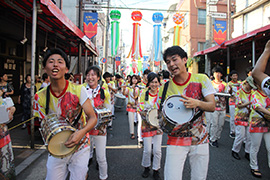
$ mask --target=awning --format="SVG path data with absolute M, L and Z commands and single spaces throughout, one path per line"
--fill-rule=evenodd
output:
M 96 56 L 98 56 L 98 52 L 96 47 L 90 40 L 57 6 L 50 0 L 37 0 L 38 16 L 37 22 L 38 26 L 38 29 L 43 30 L 44 33 L 48 33 L 55 36 L 56 43 L 60 45 L 61 43 L 61 47 L 65 48 L 66 52 L 70 55 L 78 55 L 73 52 L 69 50 L 74 48 L 78 49 L 78 45 L 80 41 L 84 42 L 84 46 L 88 49 Z M 0 1 L 0 5 L 6 8 L 10 8 L 12 12 L 19 17 L 26 18 L 29 23 L 32 23 L 32 18 L 33 0 L 6 0 Z
M 51 0 L 40 0 L 41 5 L 41 9 L 42 9 L 44 13 L 50 17 L 54 16 L 57 19 L 53 18 L 54 19 L 50 22 L 53 23 L 59 26 L 63 25 L 67 28 L 74 34 L 80 38 L 81 40 L 85 42 L 86 46 L 90 50 L 97 56 L 99 55 L 95 46 L 85 34 L 68 18 Z
M 250 32 L 242 35 L 238 37 L 232 39 L 224 42 L 224 44 L 220 46 L 218 45 L 215 46 L 204 50 L 202 51 L 195 52 L 193 55 L 193 57 L 210 53 L 215 51 L 219 49 L 225 49 L 227 45 L 228 46 L 229 46 L 233 44 L 238 43 L 242 41 L 248 41 L 250 37 L 251 38 L 264 36 L 262 34 L 269 30 L 270 33 L 270 25 L 266 25 L 268 26 L 265 26 Z

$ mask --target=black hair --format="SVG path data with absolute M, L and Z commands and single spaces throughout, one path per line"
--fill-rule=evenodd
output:
M 95 66 L 89 66 L 86 71 L 85 73 L 86 77 L 88 73 L 92 70 L 96 73 L 98 77 L 100 77 L 101 80 L 101 70 L 98 66 L 94 65 Z
M 223 71 L 222 66 L 221 68 L 219 65 L 215 66 L 212 70 L 213 75 L 215 72 L 220 72 L 223 76 Z
M 66 64 L 66 66 L 69 70 L 70 66 L 70 64 L 66 54 L 64 51 L 58 48 L 54 48 L 56 49 L 51 49 L 47 50 L 47 51 L 44 57 L 43 61 L 42 63 L 44 68 L 46 65 L 46 63 L 48 59 L 51 55 L 56 54 L 60 55 L 64 60 Z
M 137 85 L 138 83 L 138 79 L 137 75 L 132 75 L 131 78 L 130 86 L 134 85 L 133 84 L 132 79 L 135 77 L 137 80 Z
M 169 56 L 178 55 L 182 58 L 188 58 L 187 53 L 179 46 L 172 46 L 168 48 L 164 51 L 163 55 L 163 59 L 166 63 L 166 58 Z
M 165 70 L 163 70 L 162 73 L 164 79 L 169 79 L 170 75 L 169 71 Z
M 27 77 L 30 76 L 31 78 L 31 75 L 30 74 L 26 74 L 25 79 L 26 83 L 27 81 Z
M 42 80 L 44 81 L 48 78 L 48 74 L 46 73 L 45 72 L 42 76 Z
M 122 76 L 118 74 L 115 75 L 115 76 L 117 79 L 122 78 Z
M 232 70 L 229 75 L 230 77 L 234 74 L 237 74 L 238 76 L 238 72 L 236 70 Z
M 149 69 L 145 69 L 143 73 L 143 75 L 148 75 L 151 71 Z
M 106 79 L 108 77 L 112 77 L 112 76 L 109 72 L 105 72 L 103 75 L 103 78 Z
M 147 79 L 148 81 L 146 87 L 149 87 L 149 85 L 156 77 L 159 83 L 160 83 L 160 77 L 158 76 L 159 75 L 153 72 L 152 72 L 148 74 Z
M 132 77 L 130 76 L 132 75 L 129 75 L 128 74 L 127 79 Z
M 70 73 L 65 73 L 65 79 L 68 80 L 69 80 L 71 76 Z

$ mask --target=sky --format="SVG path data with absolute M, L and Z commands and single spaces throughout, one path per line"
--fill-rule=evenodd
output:
M 110 5 L 111 3 L 111 7 L 116 7 L 115 10 L 118 7 L 139 8 L 158 9 L 168 9 L 171 5 L 168 0 L 127 0 L 129 1 L 123 0 L 111 0 Z M 143 16 L 143 19 L 139 22 L 141 25 L 141 36 L 142 52 L 143 54 L 147 54 L 147 50 L 149 51 L 152 42 L 153 36 L 153 27 L 154 23 L 152 20 L 152 14 L 159 11 L 140 10 Z M 131 18 L 131 13 L 137 9 L 118 9 L 121 13 L 121 19 L 119 20 L 120 24 L 120 34 L 122 30 L 122 37 L 126 47 L 125 46 L 125 51 L 126 57 L 131 47 L 133 33 L 132 24 L 134 22 Z M 167 11 L 160 11 L 161 12 L 165 15 Z

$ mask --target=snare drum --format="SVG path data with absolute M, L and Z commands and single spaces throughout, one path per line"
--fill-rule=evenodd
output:
M 162 130 L 166 133 L 171 133 L 174 128 L 179 125 L 182 125 L 188 122 L 193 118 L 194 114 L 194 109 L 188 108 L 185 107 L 183 103 L 183 102 L 180 101 L 180 99 L 183 99 L 181 95 L 172 95 L 165 100 L 163 104 L 162 113 L 163 114 L 161 126 Z
M 95 112 L 97 116 L 97 123 L 95 127 L 95 128 L 99 128 L 100 126 L 108 124 L 112 119 L 113 117 L 111 110 L 106 108 L 101 108 L 103 109 L 95 109 Z
M 149 109 L 146 113 L 146 121 L 151 125 L 157 128 L 159 128 L 158 112 L 157 109 L 154 109 L 153 108 Z
M 47 116 L 46 117 L 46 118 L 41 121 L 41 128 L 39 129 L 47 149 L 51 155 L 58 158 L 62 158 L 71 154 L 76 151 L 79 145 L 74 146 L 70 148 L 67 147 L 63 144 L 69 139 L 70 135 L 76 131 L 76 129 L 71 126 L 66 120 L 59 120 L 56 114 L 51 114 Z
M 124 108 L 125 106 L 126 97 L 122 94 L 116 94 L 114 95 L 115 97 L 115 102 L 114 106 L 118 108 Z

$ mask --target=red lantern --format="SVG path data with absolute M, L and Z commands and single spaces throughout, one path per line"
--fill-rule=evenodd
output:
M 184 21 L 184 17 L 183 14 L 177 13 L 175 15 L 174 13 L 173 20 L 174 22 L 179 25 L 180 24 Z
M 131 18 L 135 21 L 140 21 L 142 18 L 142 13 L 139 11 L 133 11 L 131 15 Z

